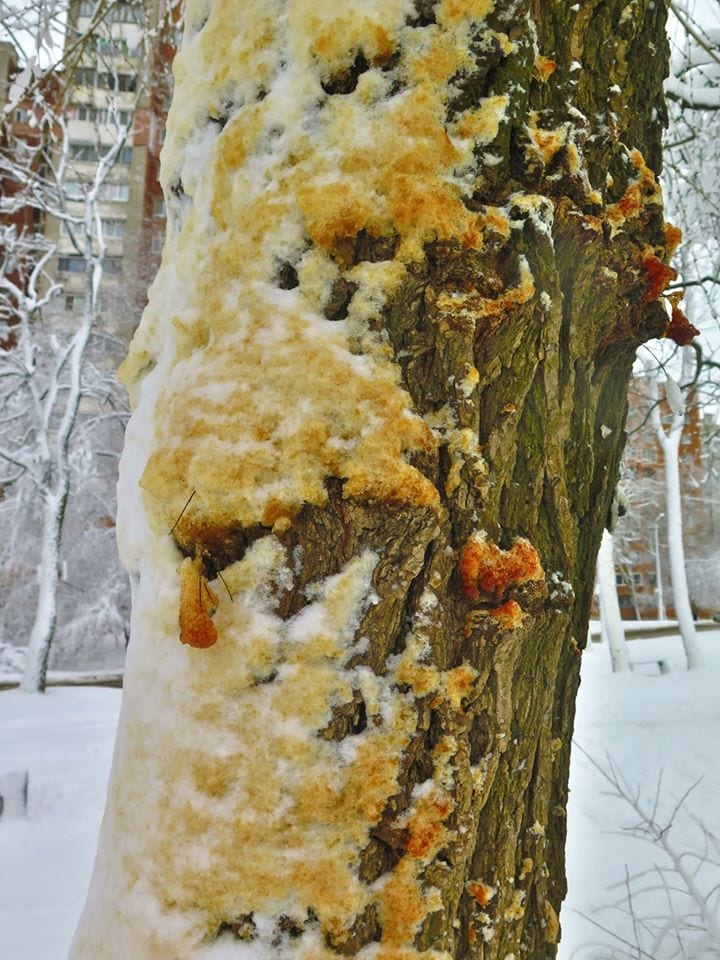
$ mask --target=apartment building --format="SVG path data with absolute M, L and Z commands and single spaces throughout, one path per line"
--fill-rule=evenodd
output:
M 99 215 L 106 248 L 99 306 L 120 335 L 129 335 L 137 324 L 145 300 L 147 287 L 159 263 L 165 224 L 164 202 L 157 178 L 168 96 L 160 95 L 174 51 L 172 28 L 162 26 L 159 4 L 120 2 L 111 6 L 66 80 L 72 98 L 66 114 L 69 151 L 67 171 L 63 183 L 69 212 L 81 215 L 83 207 L 81 201 L 94 176 L 98 161 L 116 142 L 123 127 L 131 129 L 99 192 Z M 57 244 L 57 256 L 50 268 L 64 287 L 59 311 L 74 313 L 85 306 L 85 259 L 75 247 L 68 226 L 48 218 L 45 235 Z M 71 6 L 67 41 L 68 47 L 87 31 L 95 15 L 96 2 L 80 0 Z M 151 44 L 147 38 L 151 31 L 155 34 Z

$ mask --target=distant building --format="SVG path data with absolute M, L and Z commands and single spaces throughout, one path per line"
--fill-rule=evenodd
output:
M 159 264 L 165 228 L 164 200 L 158 181 L 159 154 L 164 134 L 164 121 L 169 99 L 164 92 L 174 51 L 175 32 L 170 24 L 160 22 L 159 5 L 122 2 L 111 5 L 103 22 L 66 79 L 72 94 L 67 114 L 69 145 L 69 169 L 65 181 L 66 194 L 81 197 L 95 170 L 98 160 L 116 140 L 116 127 L 132 121 L 132 130 L 101 190 L 100 216 L 106 249 L 100 298 L 101 306 L 120 334 L 128 335 L 136 325 L 145 302 L 147 287 Z M 71 313 L 84 309 L 84 259 L 74 247 L 68 230 L 55 220 L 47 220 L 47 237 L 57 244 L 57 255 L 50 269 L 65 290 L 60 308 Z M 67 45 L 89 28 L 96 6 L 92 0 L 76 0 L 70 5 Z M 151 48 L 146 46 L 147 27 L 157 28 Z M 81 212 L 81 204 L 69 202 L 69 211 Z

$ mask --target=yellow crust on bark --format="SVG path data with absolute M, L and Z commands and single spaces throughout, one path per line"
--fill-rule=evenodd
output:
M 177 93 L 169 118 L 163 165 L 171 218 L 165 259 L 121 375 L 137 403 L 145 376 L 159 362 L 167 376 L 154 405 L 155 436 L 141 480 L 157 531 L 170 528 L 191 491 L 196 491 L 187 519 L 197 526 L 270 524 L 273 512 L 290 519 L 305 503 L 323 504 L 327 477 L 345 479 L 345 495 L 438 509 L 438 491 L 409 461 L 416 453 L 433 454 L 434 435 L 415 414 L 385 340 L 372 332 L 372 322 L 402 280 L 409 263 L 423 260 L 426 243 L 437 239 L 480 249 L 485 229 L 498 230 L 498 217 L 471 212 L 462 200 L 461 176 L 474 166 L 474 147 L 493 141 L 505 114 L 507 97 L 491 97 L 449 124 L 445 116 L 455 74 L 471 64 L 469 25 L 483 20 L 494 8 L 490 0 L 445 0 L 438 8 L 438 23 L 417 31 L 405 25 L 413 6 L 406 0 L 374 0 L 340 9 L 303 0 L 215 0 L 200 31 L 202 3 L 188 4 L 189 33 L 176 61 Z M 395 245 L 389 261 L 359 264 L 346 275 L 357 288 L 342 322 L 327 321 L 322 313 L 361 233 Z M 360 52 L 368 64 L 351 93 L 326 97 L 322 88 L 351 67 Z M 279 291 L 277 277 L 282 260 L 295 266 L 298 287 Z M 393 55 L 405 83 L 397 94 L 382 66 Z M 198 118 L 220 118 L 239 99 L 223 128 Z M 180 186 L 184 197 L 175 207 L 172 195 Z

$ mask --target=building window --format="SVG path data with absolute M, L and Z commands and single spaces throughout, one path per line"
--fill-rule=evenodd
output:
M 108 218 L 103 218 L 101 222 L 102 224 L 102 234 L 105 239 L 118 239 L 124 237 L 126 220 L 122 219 Z M 62 221 L 61 226 L 61 232 L 65 235 L 71 235 L 71 227 L 66 221 Z M 82 228 L 76 224 L 73 228 L 75 232 Z
M 153 235 L 152 240 L 152 254 L 160 254 L 163 248 L 164 238 L 164 234 L 158 233 Z
M 99 150 L 96 144 L 78 143 L 70 143 L 70 158 L 82 162 L 97 162 L 100 157 L 106 155 L 112 147 L 108 146 L 101 146 Z M 122 165 L 130 165 L 132 158 L 132 146 L 125 146 L 120 149 L 117 155 L 115 162 Z
M 129 187 L 127 184 L 109 183 L 105 183 L 100 188 L 98 193 L 99 199 L 111 201 L 126 202 L 129 200 Z
M 103 272 L 109 275 L 116 275 L 122 273 L 123 261 L 122 257 L 106 257 L 103 262 Z
M 66 199 L 73 200 L 81 200 L 84 195 L 82 184 L 78 181 L 66 181 L 64 185 L 64 191 Z
M 164 198 L 160 198 L 155 200 L 154 205 L 154 209 L 153 214 L 155 218 L 165 218 L 166 214 L 166 209 L 165 202 Z
M 86 264 L 84 257 L 80 256 L 62 256 L 58 258 L 58 272 L 65 273 L 81 273 L 85 272 Z
M 76 85 L 95 87 L 125 92 L 135 92 L 137 88 L 137 75 L 129 73 L 115 73 L 111 71 L 97 71 L 92 67 L 77 67 L 74 75 Z
M 634 585 L 637 586 L 642 584 L 642 574 L 637 572 L 631 573 L 616 573 L 616 584 L 618 587 Z
M 96 79 L 96 70 L 92 67 L 78 67 L 75 69 L 74 76 L 75 84 L 82 86 L 94 86 Z
M 67 312 L 80 313 L 84 312 L 86 300 L 85 296 L 69 295 L 65 295 L 65 308 Z
M 142 23 L 142 9 L 139 5 L 135 5 L 125 2 L 116 3 L 109 11 L 108 18 L 111 22 Z
M 90 144 L 75 143 L 71 143 L 69 149 L 71 159 L 90 162 L 97 160 L 97 150 L 95 146 Z
M 123 73 L 115 73 L 108 71 L 102 71 L 97 74 L 97 86 L 102 89 L 107 89 L 125 92 L 135 92 L 137 88 L 137 77 L 135 74 Z
M 74 111 L 74 118 L 83 121 L 103 124 L 116 123 L 125 126 L 131 121 L 131 111 L 122 109 L 120 110 L 104 108 L 97 108 L 87 105 L 78 105 Z
M 83 273 L 86 268 L 86 260 L 81 256 L 65 256 L 58 258 L 58 271 L 61 273 Z M 106 257 L 103 262 L 103 272 L 109 275 L 116 275 L 122 272 L 123 257 Z
M 125 202 L 129 201 L 129 185 L 117 183 L 103 183 L 98 190 L 98 200 Z M 85 185 L 79 181 L 67 181 L 64 185 L 64 191 L 66 199 L 71 200 L 83 200 L 85 195 Z
M 106 38 L 95 38 L 94 45 L 97 52 L 101 55 L 127 55 L 128 51 L 128 45 L 126 40 L 121 38 L 108 39 Z
M 96 5 L 92 0 L 83 0 L 80 5 L 79 12 L 79 17 L 92 17 L 95 11 Z
M 125 233 L 125 229 L 126 221 L 121 219 L 102 219 L 102 226 L 103 236 L 107 239 L 115 239 L 122 238 Z
M 20 123 L 27 124 L 30 120 L 30 111 L 26 109 L 17 109 L 14 113 L 14 120 L 16 123 Z

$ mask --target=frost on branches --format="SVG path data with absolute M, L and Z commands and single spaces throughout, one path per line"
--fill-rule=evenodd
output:
M 490 152 L 512 117 L 510 95 L 462 96 L 456 80 L 490 56 L 496 67 L 554 76 L 536 47 L 530 15 L 511 40 L 512 11 L 493 20 L 494 0 L 369 0 L 337 7 L 304 0 L 190 0 L 162 160 L 169 219 L 163 264 L 122 372 L 134 406 L 121 468 L 119 542 L 134 584 L 133 622 L 119 735 L 96 869 L 72 951 L 73 960 L 266 957 L 450 960 L 454 938 L 519 949 L 525 915 L 538 915 L 542 950 L 557 941 L 559 900 L 546 861 L 550 792 L 512 808 L 509 852 L 481 870 L 479 814 L 494 784 L 547 782 L 564 741 L 551 733 L 553 710 L 541 706 L 529 725 L 542 731 L 542 746 L 514 766 L 515 677 L 534 637 L 556 637 L 538 689 L 551 700 L 557 661 L 577 662 L 570 603 L 578 583 L 576 545 L 553 553 L 552 569 L 531 533 L 547 530 L 528 515 L 508 534 L 479 502 L 495 498 L 479 436 L 478 387 L 487 371 L 474 361 L 473 345 L 511 322 L 559 322 L 560 310 L 537 280 L 543 265 L 524 232 L 550 257 L 555 207 L 547 197 L 524 190 L 490 204 L 472 200 L 473 191 L 501 160 Z M 498 256 L 503 269 L 476 282 L 426 283 L 424 308 L 435 326 L 437 364 L 444 400 L 431 403 L 414 384 L 416 362 L 427 354 L 410 323 L 392 342 L 382 324 L 429 264 L 428 246 L 463 257 Z M 575 219 L 558 203 L 559 219 L 591 246 L 633 231 L 651 206 L 657 254 L 666 254 L 659 190 L 640 152 L 622 150 L 625 176 L 607 213 Z M 585 207 L 601 205 L 602 194 L 591 188 L 577 127 L 545 128 L 534 110 L 523 124 L 529 167 L 566 163 Z M 579 535 L 567 488 L 555 477 L 556 541 Z M 512 392 L 521 369 L 496 407 L 511 434 L 531 386 Z M 614 463 L 598 472 L 588 527 L 598 529 Z M 638 297 L 632 331 L 606 331 L 610 350 L 637 337 L 649 307 Z M 487 750 L 470 748 L 468 734 L 480 696 L 487 743 Z M 503 445 L 487 442 L 498 477 L 514 470 Z M 546 442 L 561 471 L 559 430 L 570 418 L 566 407 Z M 597 545 L 582 550 L 591 571 Z M 601 295 L 614 298 L 618 273 Z
M 130 126 L 126 123 L 116 142 L 97 163 L 80 210 L 69 210 L 68 129 L 63 116 L 37 92 L 34 117 L 43 131 L 33 148 L 0 153 L 0 176 L 5 188 L 0 210 L 8 219 L 0 229 L 0 418 L 4 426 L 0 447 L 0 528 L 3 534 L 4 609 L 0 630 L 16 640 L 25 632 L 28 606 L 34 605 L 21 688 L 28 692 L 44 691 L 51 646 L 57 628 L 61 572 L 71 551 L 62 541 L 69 506 L 79 485 L 88 501 L 96 494 L 93 482 L 103 471 L 90 466 L 93 446 L 112 445 L 111 424 L 122 424 L 124 403 L 113 377 L 105 372 L 113 338 L 102 327 L 99 294 L 105 253 L 99 205 L 100 190 L 109 179 Z M 62 286 L 50 279 L 46 268 L 58 249 L 44 237 L 12 222 L 12 217 L 30 213 L 39 220 L 46 218 L 65 224 L 85 268 L 85 307 L 80 315 L 63 322 L 52 309 Z M 117 591 L 117 581 L 110 586 L 112 560 L 101 601 L 85 603 L 83 613 L 94 622 L 95 638 L 109 619 L 122 622 L 116 602 L 107 602 Z M 92 534 L 84 540 L 87 551 L 93 548 Z M 84 633 L 83 625 L 75 623 L 74 634 Z M 27 549 L 38 542 L 38 557 Z M 35 567 L 37 571 L 37 591 L 32 590 Z M 96 571 L 102 562 L 95 556 Z

